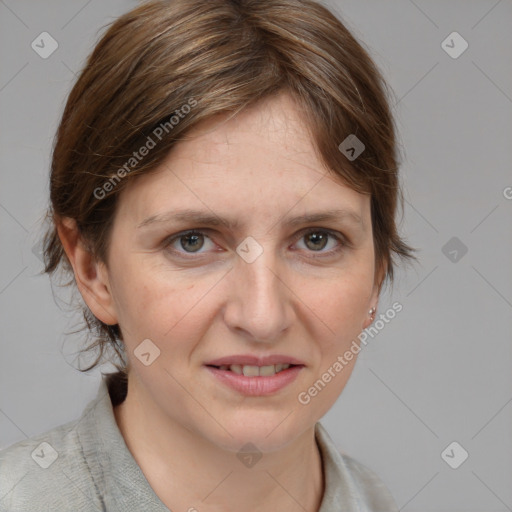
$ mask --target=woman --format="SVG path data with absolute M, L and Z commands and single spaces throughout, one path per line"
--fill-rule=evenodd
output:
M 55 142 L 51 173 L 49 219 L 53 222 L 45 243 L 46 271 L 51 275 L 60 268 L 76 285 L 84 301 L 84 317 L 99 352 L 92 369 L 108 355 L 119 371 L 106 377 L 80 419 L 8 448 L 0 456 L 0 510 L 224 511 L 228 510 L 397 511 L 393 498 L 373 472 L 339 451 L 319 421 L 335 402 L 349 378 L 358 352 L 358 336 L 374 320 L 384 279 L 392 280 L 395 256 L 410 258 L 413 250 L 398 235 L 394 218 L 400 198 L 395 132 L 382 78 L 366 51 L 326 8 L 310 0 L 229 1 L 172 0 L 146 2 L 115 21 L 94 49 L 69 96 Z M 338 358 L 349 351 L 354 354 L 341 365 Z

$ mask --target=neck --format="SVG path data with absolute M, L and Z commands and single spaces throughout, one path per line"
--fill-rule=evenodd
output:
M 114 408 L 115 419 L 128 448 L 154 491 L 162 502 L 171 510 L 199 511 L 207 508 L 209 512 L 232 510 L 242 510 L 249 512 L 260 510 L 294 511 L 299 510 L 318 511 L 323 497 L 324 487 L 321 455 L 315 440 L 314 427 L 310 428 L 282 449 L 267 453 L 254 465 L 244 465 L 233 451 L 225 450 L 204 437 L 176 422 L 161 412 L 153 401 L 132 384 L 133 379 L 129 379 L 128 392 L 125 400 Z

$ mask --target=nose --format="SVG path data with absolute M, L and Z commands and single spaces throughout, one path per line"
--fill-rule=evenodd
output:
M 255 261 L 249 263 L 241 257 L 236 258 L 233 270 L 229 274 L 229 290 L 228 299 L 224 312 L 224 320 L 230 329 L 242 335 L 249 341 L 272 344 L 279 340 L 294 321 L 293 296 L 290 284 L 286 282 L 285 263 L 280 261 L 268 247 Z

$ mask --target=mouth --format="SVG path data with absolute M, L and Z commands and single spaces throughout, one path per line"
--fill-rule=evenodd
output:
M 210 363 L 205 365 L 205 367 L 213 378 L 217 380 L 221 385 L 226 386 L 239 393 L 246 396 L 261 397 L 274 395 L 292 384 L 305 367 L 303 364 L 281 363 L 260 365 L 241 364 L 237 363 L 215 365 Z
M 296 366 L 304 366 L 288 363 L 268 365 L 263 366 L 235 364 L 227 365 L 205 365 L 208 367 L 217 369 L 223 371 L 231 372 L 237 375 L 242 375 L 246 377 L 269 377 L 280 373 Z

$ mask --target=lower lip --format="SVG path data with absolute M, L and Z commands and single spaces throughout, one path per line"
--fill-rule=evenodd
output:
M 231 371 L 222 370 L 218 368 L 207 366 L 206 367 L 214 376 L 226 385 L 245 395 L 254 396 L 265 396 L 273 394 L 281 390 L 295 380 L 303 367 L 302 365 L 297 365 L 281 371 L 272 376 L 263 376 L 247 377 L 243 375 L 239 375 Z

